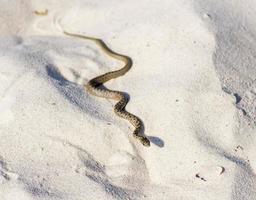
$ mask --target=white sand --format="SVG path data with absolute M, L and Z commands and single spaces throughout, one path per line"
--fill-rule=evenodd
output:
M 255 152 L 256 140 L 255 132 L 256 98 L 255 42 L 256 32 L 256 3 L 251 0 L 246 1 L 230 0 L 201 0 L 193 1 L 169 0 L 153 1 L 145 0 L 107 1 L 93 0 L 57 1 L 43 0 L 1 0 L 0 15 L 0 122 L 0 200 L 59 200 L 112 199 L 231 200 L 256 200 L 256 156 Z M 142 118 L 145 126 L 145 134 L 149 136 L 152 143 L 150 148 L 145 148 L 131 136 L 133 128 L 128 122 L 115 116 L 112 109 L 115 102 L 91 96 L 84 90 L 83 85 L 93 77 L 120 67 L 121 63 L 107 56 L 92 42 L 69 37 L 62 34 L 62 29 L 103 39 L 114 51 L 130 56 L 133 60 L 133 67 L 126 75 L 106 84 L 109 88 L 126 92 L 130 95 L 130 101 L 126 109 Z M 34 11 L 44 12 L 47 8 L 48 14 L 44 16 L 35 15 Z

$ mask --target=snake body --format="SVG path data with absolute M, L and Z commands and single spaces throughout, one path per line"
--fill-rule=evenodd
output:
M 142 128 L 142 121 L 136 116 L 126 111 L 125 107 L 128 102 L 128 100 L 122 92 L 118 91 L 111 90 L 104 88 L 100 88 L 99 86 L 108 81 L 123 75 L 130 70 L 132 65 L 132 61 L 130 57 L 123 55 L 117 53 L 113 51 L 100 39 L 77 34 L 75 34 L 64 31 L 64 34 L 71 36 L 89 40 L 94 41 L 105 53 L 114 58 L 124 62 L 126 64 L 121 69 L 109 72 L 96 77 L 90 80 L 85 86 L 85 87 L 90 94 L 96 96 L 114 100 L 118 101 L 114 107 L 114 111 L 116 115 L 129 121 L 135 128 L 133 132 L 133 136 L 140 141 L 143 145 L 148 147 L 150 146 L 150 142 L 146 136 L 140 135 Z

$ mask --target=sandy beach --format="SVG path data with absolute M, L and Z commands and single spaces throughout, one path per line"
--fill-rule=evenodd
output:
M 252 0 L 245 1 L 231 0 L 163 0 L 159 1 L 141 0 L 108 1 L 96 0 L 53 1 L 49 0 L 0 0 L 0 175 L 0 200 L 7 200 L 141 200 L 256 200 L 256 130 L 256 44 L 256 2 Z M 141 118 L 144 126 L 142 132 L 150 141 L 150 147 L 144 146 L 132 135 L 134 128 L 129 122 L 117 116 L 113 111 L 116 101 L 91 95 L 85 88 L 89 80 L 102 74 L 121 68 L 125 64 L 108 55 L 93 41 L 65 35 L 62 31 L 98 38 L 104 41 L 111 50 L 130 57 L 133 62 L 132 67 L 125 75 L 109 81 L 103 85 L 109 89 L 123 92 L 130 98 L 125 110 Z

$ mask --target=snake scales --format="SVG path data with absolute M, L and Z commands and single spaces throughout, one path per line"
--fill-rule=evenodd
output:
M 133 131 L 133 136 L 137 139 L 145 146 L 150 147 L 150 141 L 144 136 L 140 135 L 142 127 L 142 121 L 136 116 L 126 111 L 125 107 L 128 102 L 128 100 L 122 92 L 110 90 L 105 88 L 99 88 L 102 84 L 110 80 L 118 77 L 123 75 L 128 72 L 132 65 L 132 61 L 130 57 L 116 53 L 109 48 L 101 39 L 71 33 L 64 31 L 63 32 L 67 35 L 84 39 L 87 39 L 93 41 L 108 55 L 116 59 L 123 61 L 126 64 L 121 69 L 114 71 L 108 72 L 102 75 L 96 77 L 90 80 L 85 86 L 85 87 L 89 93 L 96 96 L 114 100 L 119 101 L 114 105 L 114 110 L 115 114 L 129 121 L 135 128 L 134 133 Z

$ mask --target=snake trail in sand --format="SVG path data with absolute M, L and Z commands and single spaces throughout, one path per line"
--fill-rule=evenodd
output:
M 114 107 L 114 111 L 118 116 L 123 118 L 129 121 L 135 128 L 134 133 L 133 131 L 133 136 L 140 141 L 143 145 L 148 147 L 150 146 L 150 142 L 147 137 L 140 135 L 142 128 L 142 121 L 136 116 L 126 111 L 125 107 L 128 102 L 128 100 L 122 92 L 110 90 L 105 88 L 99 88 L 102 84 L 110 80 L 118 77 L 123 75 L 128 72 L 132 65 L 132 61 L 130 57 L 116 53 L 109 48 L 101 39 L 71 33 L 64 31 L 63 32 L 67 35 L 93 41 L 108 55 L 125 63 L 124 67 L 118 70 L 105 73 L 90 80 L 85 86 L 88 92 L 93 95 L 109 99 L 118 100 Z

